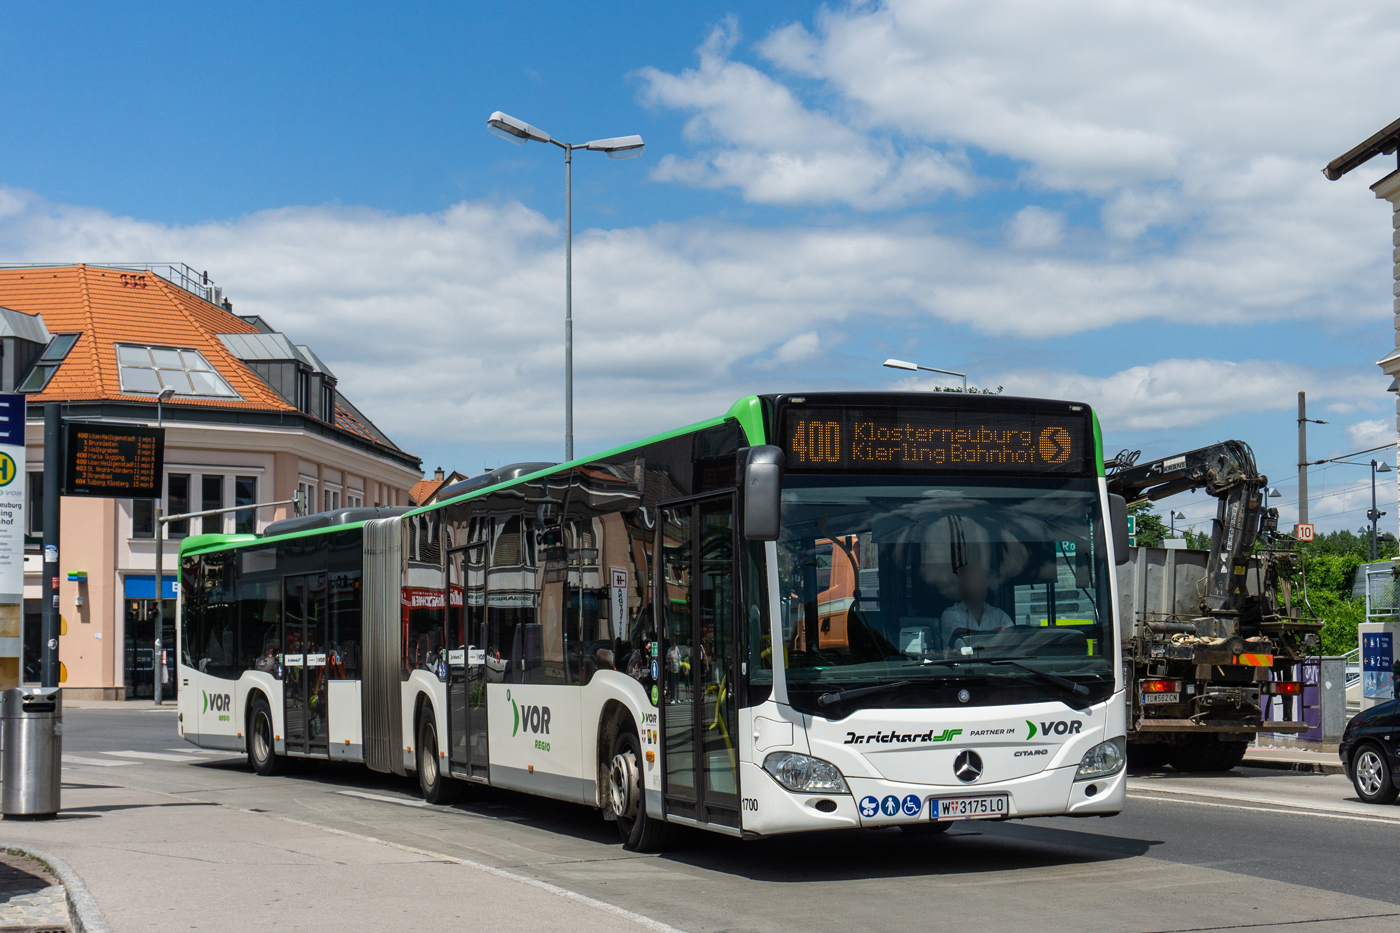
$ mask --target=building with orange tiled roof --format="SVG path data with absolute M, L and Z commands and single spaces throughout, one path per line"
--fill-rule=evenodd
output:
M 439 493 L 448 486 L 468 478 L 462 473 L 455 471 L 446 475 L 440 466 L 432 478 L 421 480 L 412 487 L 409 494 L 412 505 L 421 506 L 437 501 Z
M 239 316 L 206 275 L 182 265 L 79 265 L 0 267 L 0 391 L 25 393 L 29 398 L 26 446 L 28 491 L 24 630 L 26 680 L 37 672 L 41 589 L 43 404 L 62 401 L 68 420 L 155 424 L 160 390 L 173 388 L 173 395 L 160 406 L 165 434 L 164 506 L 166 515 L 302 497 L 311 512 L 358 506 L 409 506 L 410 491 L 422 476 L 418 458 L 404 451 L 340 393 L 334 372 L 307 346 L 295 343 L 257 316 Z M 58 597 L 63 618 L 60 651 L 67 695 L 77 698 L 149 697 L 153 691 L 152 656 L 156 599 L 154 502 L 63 497 Z M 201 532 L 253 532 L 294 514 L 291 506 L 279 505 L 168 524 L 166 541 Z M 176 542 L 166 547 L 162 577 L 166 649 L 174 648 Z M 178 686 L 166 679 L 163 693 L 170 699 Z

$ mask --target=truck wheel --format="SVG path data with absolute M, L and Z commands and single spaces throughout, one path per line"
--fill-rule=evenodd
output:
M 1154 771 L 1164 768 L 1168 763 L 1169 753 L 1172 747 L 1164 743 L 1137 743 L 1129 742 L 1128 747 L 1128 760 L 1129 768 L 1133 770 Z
M 1220 740 L 1219 744 L 1220 750 L 1219 766 L 1216 770 L 1225 771 L 1231 770 L 1242 762 L 1247 752 L 1249 746 L 1249 742 L 1237 742 Z
M 1223 750 L 1217 736 L 1211 733 L 1199 733 L 1186 737 L 1185 743 L 1172 746 L 1169 755 L 1169 761 L 1173 768 L 1184 773 L 1194 773 L 1229 770 L 1223 767 Z
M 1359 748 L 1354 756 L 1352 769 L 1353 783 L 1359 797 L 1365 802 L 1373 804 L 1391 804 L 1400 793 L 1395 786 L 1390 766 L 1384 751 L 1374 744 L 1367 743 Z

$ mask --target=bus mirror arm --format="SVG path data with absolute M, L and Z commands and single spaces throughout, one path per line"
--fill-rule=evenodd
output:
M 1111 493 L 1108 495 L 1111 526 L 1114 544 L 1114 554 L 1115 564 L 1119 566 L 1126 564 L 1130 561 L 1127 503 L 1125 497 Z
M 780 447 L 768 445 L 751 447 L 743 451 L 742 476 L 744 537 L 751 541 L 777 541 L 780 529 L 782 472 L 785 457 Z

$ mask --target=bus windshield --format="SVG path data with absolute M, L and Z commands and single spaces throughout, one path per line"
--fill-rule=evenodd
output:
M 1111 686 L 1113 642 L 1107 552 L 1097 482 L 1092 479 L 1014 479 L 789 475 L 784 479 L 782 525 L 778 556 L 782 627 L 789 689 L 795 706 L 819 713 L 811 701 L 863 686 L 891 685 L 889 691 L 867 691 L 855 705 L 925 705 L 935 687 L 956 694 L 974 682 L 995 688 L 976 690 L 979 704 L 1055 697 L 1054 680 Z M 899 693 L 914 694 L 906 703 L 895 698 Z

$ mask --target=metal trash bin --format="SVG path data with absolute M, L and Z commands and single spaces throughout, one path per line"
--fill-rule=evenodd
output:
M 62 727 L 61 688 L 13 688 L 0 695 L 0 738 L 3 742 L 3 760 L 0 771 L 3 787 L 0 791 L 0 812 L 6 818 L 42 818 L 55 816 L 60 808 Z

